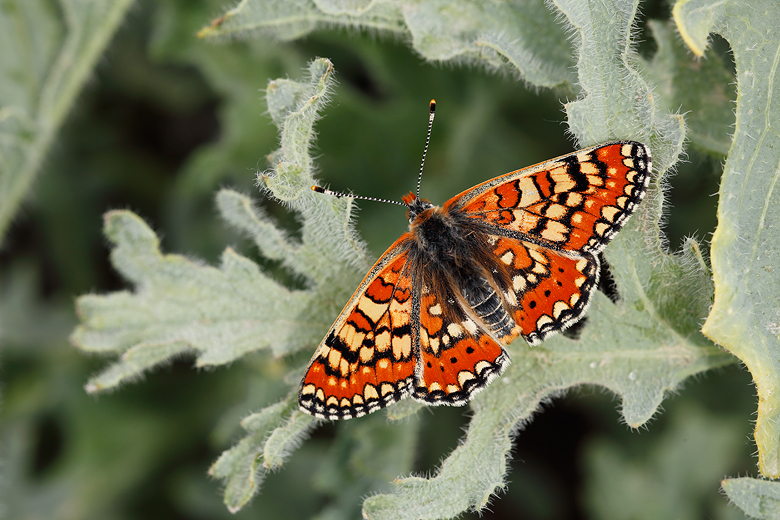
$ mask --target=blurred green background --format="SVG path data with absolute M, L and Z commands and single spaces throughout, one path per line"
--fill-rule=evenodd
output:
M 255 196 L 267 211 L 294 230 L 297 222 L 277 204 L 262 199 L 254 184 L 256 170 L 265 168 L 265 156 L 277 146 L 276 130 L 265 113 L 263 90 L 270 78 L 295 77 L 316 55 L 331 58 L 339 82 L 317 130 L 316 152 L 320 180 L 334 189 L 396 200 L 413 188 L 425 137 L 428 100 L 437 98 L 437 114 L 421 193 L 437 204 L 482 180 L 571 151 L 559 93 L 529 89 L 514 78 L 456 66 L 424 63 L 395 38 L 338 31 L 318 32 L 302 41 L 280 44 L 262 38 L 216 45 L 195 39 L 195 32 L 221 12 L 222 1 L 141 0 L 131 9 L 47 156 L 32 191 L 4 240 L 0 258 L 0 325 L 2 332 L 0 434 L 0 514 L 11 519 L 109 519 L 310 518 L 332 503 L 353 502 L 356 519 L 361 496 L 346 497 L 311 476 L 340 454 L 333 441 L 335 429 L 357 427 L 324 425 L 293 455 L 283 470 L 268 477 L 258 498 L 235 516 L 222 505 L 220 484 L 206 477 L 208 466 L 241 435 L 238 419 L 279 397 L 280 390 L 263 385 L 262 373 L 281 369 L 266 353 L 249 356 L 244 362 L 210 371 L 195 370 L 190 359 L 180 359 L 113 393 L 87 397 L 82 384 L 109 360 L 86 356 L 69 345 L 68 336 L 76 324 L 73 303 L 78 294 L 126 289 L 110 266 L 100 216 L 109 209 L 128 208 L 143 216 L 160 235 L 163 249 L 214 263 L 227 245 L 285 276 L 218 220 L 212 197 L 221 186 L 233 187 Z M 548 403 L 516 439 L 507 491 L 496 496 L 483 517 L 501 519 L 669 518 L 742 518 L 718 491 L 721 477 L 755 473 L 751 425 L 756 399 L 749 373 L 735 365 L 691 381 L 664 403 L 664 410 L 639 432 L 622 425 L 614 396 L 597 388 L 579 389 Z M 706 241 L 715 226 L 715 204 L 722 159 L 690 151 L 670 183 L 667 234 L 672 251 L 689 234 Z M 469 410 L 442 408 L 419 412 L 420 442 L 414 455 L 416 474 L 430 474 L 458 441 Z M 376 257 L 407 227 L 403 212 L 391 205 L 362 202 L 356 225 Z M 640 25 L 640 53 L 649 58 L 655 49 L 644 24 Z M 644 6 L 645 17 L 668 19 L 668 9 L 661 3 Z M 717 43 L 713 59 L 729 59 L 723 42 Z

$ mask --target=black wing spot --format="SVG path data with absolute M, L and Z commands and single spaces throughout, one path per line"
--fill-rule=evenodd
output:
M 450 357 L 450 362 L 454 364 L 457 363 L 457 359 L 456 357 L 452 357 L 451 359 Z
M 534 308 L 535 308 L 537 304 L 535 300 L 534 302 L 533 300 L 529 302 L 529 308 L 533 309 Z

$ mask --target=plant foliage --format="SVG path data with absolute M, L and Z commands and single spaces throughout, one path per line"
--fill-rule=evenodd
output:
M 743 360 L 760 394 L 755 434 L 762 476 L 780 477 L 780 433 L 777 429 L 780 317 L 780 257 L 772 239 L 780 215 L 774 191 L 778 175 L 777 110 L 772 104 L 780 44 L 773 24 L 780 14 L 772 2 L 681 0 L 674 6 L 673 21 L 649 20 L 645 32 L 655 46 L 651 56 L 637 52 L 639 2 L 570 0 L 504 2 L 365 0 L 242 0 L 233 6 L 166 0 L 153 8 L 150 55 L 192 67 L 225 103 L 217 109 L 223 128 L 218 140 L 201 147 L 182 165 L 166 199 L 165 222 L 178 232 L 170 239 L 131 209 L 114 209 L 105 214 L 103 231 L 110 244 L 110 263 L 129 288 L 87 293 L 76 300 L 77 322 L 69 338 L 78 349 L 110 360 L 85 383 L 89 395 L 117 389 L 183 359 L 194 359 L 196 367 L 246 378 L 245 400 L 231 393 L 229 410 L 207 393 L 182 400 L 194 410 L 206 406 L 213 415 L 188 414 L 191 423 L 210 424 L 221 447 L 237 436 L 207 472 L 223 484 L 223 512 L 244 514 L 275 471 L 291 472 L 331 499 L 318 518 L 344 518 L 362 511 L 364 518 L 453 518 L 467 511 L 481 512 L 508 485 L 512 450 L 542 405 L 572 388 L 601 387 L 617 395 L 623 422 L 638 429 L 656 415 L 663 401 L 691 376 Z M 370 265 L 373 256 L 355 227 L 353 199 L 320 196 L 309 189 L 326 178 L 330 144 L 337 143 L 354 153 L 382 154 L 381 147 L 367 149 L 365 133 L 329 134 L 326 120 L 340 111 L 368 112 L 334 89 L 338 60 L 304 58 L 302 37 L 327 38 L 335 27 L 403 40 L 427 62 L 464 65 L 517 79 L 540 92 L 550 88 L 563 100 L 569 136 L 581 147 L 621 137 L 646 142 L 652 150 L 654 173 L 647 199 L 604 254 L 614 281 L 613 298 L 597 292 L 578 337 L 557 336 L 532 349 L 521 341 L 508 346 L 512 362 L 505 373 L 472 401 L 462 439 L 422 475 L 412 473 L 425 432 L 427 408 L 406 400 L 374 415 L 329 427 L 326 450 L 320 437 L 306 440 L 325 425 L 297 409 L 297 387 L 310 355 Z M 128 8 L 129 1 L 0 1 L 0 234 L 5 233 L 31 189 L 58 132 Z M 17 518 L 38 518 L 52 508 L 89 519 L 115 515 L 113 501 L 186 437 L 188 421 L 129 413 L 118 404 L 100 409 L 64 393 L 84 453 L 100 444 L 102 457 L 71 457 L 47 486 L 27 485 L 22 468 L 34 420 L 25 417 L 25 399 L 9 398 L 10 418 L 0 435 L 10 454 L 2 480 L 21 483 L 3 498 Z M 696 502 L 732 465 L 740 434 L 729 422 L 698 410 L 684 409 L 671 419 L 685 438 L 707 439 L 691 450 L 678 435 L 661 438 L 638 470 L 628 453 L 597 440 L 588 447 L 587 509 L 597 518 L 677 515 L 696 519 Z M 670 174 L 685 155 L 686 145 L 725 163 L 710 261 L 706 246 L 687 237 L 678 252 L 670 252 L 662 231 Z M 62 342 L 63 316 L 28 296 L 37 280 L 17 264 L 0 287 L 3 340 L 23 344 Z M 773 482 L 745 478 L 722 481 L 727 497 L 750 516 L 772 518 L 778 490 Z M 485 111 L 495 93 L 478 83 L 468 84 L 473 105 L 439 109 L 472 116 L 451 142 L 463 144 L 491 125 Z M 118 455 L 119 469 L 79 489 L 67 476 L 96 473 L 133 441 L 133 430 L 149 440 L 140 456 Z M 732 73 L 722 59 L 690 59 L 705 54 L 712 31 L 730 44 L 736 68 L 737 96 L 728 86 Z M 252 245 L 223 248 L 215 265 L 205 260 L 225 229 Z M 398 89 L 406 82 L 396 70 L 374 58 L 371 73 Z M 215 224 L 198 199 L 222 182 L 215 203 L 223 224 Z M 315 471 L 296 462 L 296 453 L 326 453 Z M 456 167 L 432 189 L 437 195 L 459 180 Z M 114 421 L 122 435 L 101 439 L 100 421 Z M 187 97 L 160 87 L 158 96 L 172 107 Z M 276 129 L 279 139 L 275 152 L 256 146 Z M 42 185 L 40 197 L 47 203 L 65 195 Z M 499 175 L 487 157 L 479 163 L 486 178 Z M 222 7 L 224 14 L 204 27 L 205 18 Z M 253 179 L 251 173 L 264 155 L 268 163 Z M 452 155 L 466 157 L 468 147 L 454 145 Z M 264 85 L 265 108 L 259 105 L 257 88 Z M 303 77 L 278 77 L 305 67 Z M 703 464 L 709 452 L 729 452 Z M 356 52 L 368 56 L 377 51 L 368 45 Z M 654 490 L 635 499 L 637 487 Z M 261 192 L 248 195 L 255 181 Z

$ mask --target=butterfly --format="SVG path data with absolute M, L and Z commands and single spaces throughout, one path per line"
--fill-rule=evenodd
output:
M 371 268 L 315 352 L 299 387 L 299 408 L 317 417 L 331 420 L 361 417 L 408 396 L 430 405 L 463 405 L 504 371 L 510 362 L 505 347 L 521 335 L 531 347 L 577 322 L 586 311 L 601 270 L 598 255 L 622 227 L 645 195 L 650 180 L 651 158 L 649 147 L 635 141 L 613 141 L 584 149 L 489 180 L 460 193 L 439 207 L 418 196 L 411 192 L 403 197 L 410 230 L 397 239 Z M 436 102 L 432 99 L 423 163 L 427 152 Z M 314 186 L 313 190 L 338 196 L 346 195 Z

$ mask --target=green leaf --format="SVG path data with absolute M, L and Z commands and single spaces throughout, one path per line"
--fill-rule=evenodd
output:
M 4 0 L 0 6 L 0 118 L 0 221 L 0 237 L 4 236 L 6 230 L 28 192 L 37 173 L 59 129 L 98 60 L 124 17 L 132 0 L 60 0 L 56 2 L 41 0 Z
M 651 61 L 645 64 L 645 69 L 648 79 L 656 83 L 655 92 L 659 94 L 661 106 L 667 111 L 680 110 L 685 113 L 687 129 L 686 137 L 693 147 L 719 157 L 726 157 L 732 142 L 733 125 L 735 117 L 733 109 L 736 99 L 736 92 L 733 88 L 734 76 L 726 67 L 722 59 L 715 54 L 704 61 L 691 56 L 681 40 L 675 36 L 672 24 L 651 20 L 648 24 L 658 48 Z
M 247 353 L 263 348 L 271 348 L 279 355 L 308 342 L 296 333 L 297 327 L 288 326 L 285 332 L 275 329 L 306 306 L 306 293 L 287 290 L 261 273 L 257 265 L 229 249 L 224 252 L 220 268 L 207 267 L 178 255 L 161 255 L 155 233 L 137 216 L 127 211 L 113 211 L 106 214 L 105 234 L 116 246 L 112 254 L 112 263 L 125 277 L 137 285 L 136 293 L 120 292 L 104 296 L 86 295 L 77 300 L 77 308 L 82 322 L 72 334 L 71 340 L 85 351 L 122 354 L 120 360 L 87 383 L 89 393 L 111 388 L 128 379 L 136 378 L 146 370 L 173 357 L 191 351 L 196 353 L 198 367 L 227 363 Z
M 208 474 L 225 482 L 224 503 L 231 512 L 237 512 L 251 499 L 259 488 L 268 470 L 278 469 L 293 447 L 297 447 L 316 421 L 311 416 L 305 415 L 297 409 L 297 393 L 291 393 L 285 400 L 247 417 L 241 423 L 243 428 L 249 432 L 238 444 L 223 453 L 210 469 Z
M 706 48 L 706 36 L 711 30 L 721 34 L 731 45 L 737 72 L 738 95 L 734 141 L 725 166 L 719 194 L 718 225 L 712 240 L 712 266 L 715 285 L 714 303 L 703 328 L 705 334 L 743 361 L 753 376 L 759 395 L 755 437 L 759 452 L 759 469 L 764 476 L 780 477 L 780 400 L 780 291 L 780 249 L 776 245 L 777 230 L 780 225 L 780 207 L 777 203 L 778 180 L 780 176 L 780 137 L 775 129 L 780 125 L 780 113 L 774 101 L 780 94 L 778 76 L 778 57 L 780 53 L 780 40 L 775 21 L 780 18 L 780 6 L 773 1 L 744 3 L 699 1 L 678 2 L 674 7 L 675 20 L 686 41 L 697 53 Z
M 252 237 L 262 252 L 307 281 L 308 289 L 291 290 L 272 280 L 253 262 L 227 248 L 219 268 L 210 267 L 178 255 L 162 255 L 156 235 L 139 217 L 128 211 L 113 211 L 106 214 L 105 234 L 115 246 L 110 257 L 115 268 L 136 287 L 134 292 L 82 296 L 76 303 L 81 322 L 70 338 L 81 350 L 121 354 L 120 359 L 88 382 L 87 391 L 96 392 L 112 388 L 175 356 L 190 352 L 197 354 L 197 366 L 210 366 L 228 363 L 248 353 L 268 347 L 277 357 L 317 343 L 326 331 L 336 306 L 348 296 L 344 288 L 354 285 L 368 266 L 364 249 L 348 220 L 352 201 L 317 196 L 308 188 L 314 183 L 309 148 L 313 134 L 313 124 L 327 96 L 333 66 L 326 59 L 312 62 L 307 80 L 293 88 L 289 80 L 270 82 L 267 97 L 271 113 L 285 114 L 280 120 L 282 149 L 274 154 L 274 168 L 260 175 L 268 191 L 304 216 L 299 239 L 290 238 L 264 215 L 246 196 L 224 189 L 217 196 L 218 207 L 228 223 Z M 292 393 L 285 402 L 252 415 L 244 423 L 250 434 L 215 463 L 211 474 L 226 480 L 225 502 L 231 511 L 238 510 L 255 494 L 266 470 L 278 467 L 307 434 L 314 420 L 296 409 L 297 394 Z M 259 453 L 263 455 L 263 466 L 257 466 Z
M 680 255 L 666 253 L 659 227 L 663 198 L 663 175 L 681 152 L 684 133 L 683 118 L 666 113 L 638 68 L 630 36 L 637 5 L 560 2 L 557 6 L 569 21 L 577 44 L 582 97 L 566 106 L 572 132 L 583 145 L 614 138 L 634 138 L 648 143 L 653 153 L 655 177 L 646 201 L 606 253 L 621 298 L 615 304 L 600 293 L 595 295 L 580 339 L 556 337 L 533 349 L 519 342 L 508 347 L 513 361 L 506 373 L 472 401 L 474 413 L 465 437 L 431 478 L 399 478 L 390 494 L 374 495 L 363 503 L 363 514 L 369 518 L 443 518 L 482 508 L 504 483 L 512 438 L 541 402 L 573 386 L 598 384 L 619 393 L 625 422 L 639 427 L 655 413 L 664 396 L 689 375 L 733 362 L 733 358 L 707 341 L 698 330 L 711 302 L 712 286 L 698 243 L 689 239 Z M 134 286 L 134 291 L 80 298 L 77 304 L 83 321 L 72 337 L 80 348 L 121 354 L 119 361 L 91 383 L 94 390 L 112 387 L 181 352 L 194 352 L 200 365 L 226 363 L 252 351 L 265 348 L 280 356 L 318 343 L 368 266 L 365 250 L 350 222 L 351 199 L 317 196 L 311 192 L 313 162 L 310 155 L 315 121 L 327 98 L 333 66 L 326 60 L 315 60 L 305 81 L 277 80 L 270 83 L 266 95 L 270 115 L 281 132 L 281 148 L 268 156 L 272 166 L 257 179 L 270 195 L 296 213 L 300 221 L 299 233 L 286 232 L 245 196 L 227 189 L 217 195 L 218 208 L 227 222 L 253 240 L 263 255 L 293 274 L 301 289 L 288 289 L 243 256 L 227 250 L 218 269 L 182 257 L 160 253 L 156 236 L 139 218 L 127 212 L 112 212 L 107 219 L 107 233 L 115 246 L 111 261 Z M 296 411 L 294 391 L 281 403 L 255 413 L 243 423 L 249 434 L 215 463 L 211 472 L 226 483 L 225 501 L 231 511 L 239 510 L 256 493 L 267 467 L 280 467 L 314 422 Z M 411 416 L 420 406 L 400 404 L 388 411 L 392 417 Z M 379 453 L 386 448 L 380 439 L 365 442 L 364 453 Z M 256 3 L 241 2 L 242 16 L 257 15 Z M 378 488 L 361 488 L 345 476 L 346 487 L 365 494 Z M 302 371 L 294 369 L 284 380 L 296 387 Z M 513 17 L 495 17 L 494 22 L 502 31 Z M 394 475 L 408 474 L 410 464 L 397 464 Z M 213 30 L 231 26 L 227 16 Z M 358 421 L 382 421 L 382 416 Z
M 571 86 L 574 80 L 571 70 L 570 48 L 565 37 L 549 9 L 541 2 L 526 0 L 518 3 L 438 0 L 413 3 L 394 1 L 377 2 L 342 0 L 243 0 L 200 32 L 198 36 L 214 38 L 229 36 L 244 37 L 258 32 L 283 40 L 297 39 L 320 28 L 334 25 L 387 32 L 410 38 L 414 50 L 429 61 L 452 61 L 483 65 L 493 69 L 504 68 L 518 72 L 524 80 L 538 86 Z
M 780 483 L 745 477 L 741 478 L 726 479 L 722 481 L 722 487 L 731 501 L 752 518 L 760 520 L 771 520 L 780 517 Z
M 731 358 L 713 346 L 700 345 L 682 336 L 683 326 L 677 331 L 636 310 L 618 309 L 603 295 L 597 293 L 589 313 L 589 323 L 579 341 L 553 337 L 532 350 L 516 343 L 510 347 L 512 363 L 500 379 L 476 397 L 471 404 L 474 410 L 464 441 L 446 460 L 431 479 L 412 477 L 397 480 L 397 487 L 393 495 L 378 495 L 365 500 L 364 513 L 370 518 L 449 518 L 465 510 L 483 508 L 496 489 L 504 486 L 506 459 L 511 449 L 511 440 L 520 424 L 529 419 L 540 403 L 566 388 L 582 384 L 600 384 L 621 395 L 623 416 L 629 425 L 636 427 L 650 419 L 667 392 L 672 391 L 689 375 L 732 362 Z
M 690 50 L 698 57 L 703 57 L 706 49 L 709 45 L 708 38 L 716 24 L 720 25 L 725 15 L 728 2 L 684 1 L 677 1 L 673 7 L 673 17 L 680 35 Z

